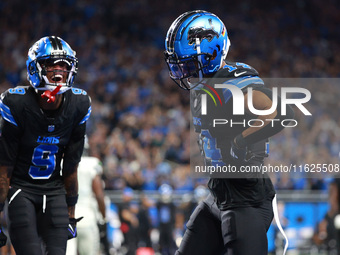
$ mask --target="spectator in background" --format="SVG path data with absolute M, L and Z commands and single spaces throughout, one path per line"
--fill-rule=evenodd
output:
M 339 213 L 339 191 L 338 180 L 333 180 L 329 185 L 328 197 L 329 209 L 322 220 L 317 224 L 313 237 L 313 242 L 320 248 L 320 252 L 327 251 L 327 254 L 340 254 L 336 252 L 338 248 L 337 248 L 340 244 L 337 244 L 338 236 L 338 231 L 335 226 L 335 218 Z
M 138 247 L 138 233 L 139 221 L 137 215 L 138 209 L 138 205 L 133 201 L 134 197 L 133 189 L 126 187 L 123 191 L 122 198 L 122 202 L 119 207 L 119 216 L 121 223 L 121 230 L 123 234 L 124 238 L 123 246 L 127 249 L 127 255 L 134 255 Z
M 170 255 L 174 254 L 176 247 L 174 237 L 175 222 L 175 218 L 176 208 L 174 202 L 173 204 L 172 195 L 173 191 L 172 187 L 168 184 L 162 184 L 159 189 L 160 198 L 157 204 L 158 215 L 159 223 L 159 239 L 160 251 L 162 255 Z
M 141 194 L 140 197 L 140 204 L 137 216 L 139 222 L 138 231 L 138 247 L 152 247 L 150 236 L 150 232 L 152 227 L 151 225 L 151 221 L 149 215 L 149 209 L 151 206 L 151 202 L 145 194 Z

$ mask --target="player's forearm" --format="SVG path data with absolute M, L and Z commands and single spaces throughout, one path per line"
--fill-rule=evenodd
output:
M 97 199 L 99 211 L 100 211 L 104 220 L 105 220 L 106 216 L 106 211 L 104 199 L 104 196 L 102 197 L 98 199 Z
M 104 195 L 102 181 L 99 175 L 97 175 L 93 180 L 92 185 L 92 189 L 94 193 L 98 204 L 98 208 L 104 220 L 105 220 L 106 214 L 106 208 L 104 199 Z
M 75 208 L 75 204 L 77 203 L 78 195 L 78 188 L 77 169 L 78 165 L 75 166 L 71 168 L 73 169 L 64 169 L 66 174 L 64 177 L 64 182 L 66 193 L 66 200 L 68 207 L 69 218 L 74 218 Z
M 254 133 L 259 131 L 264 128 L 268 125 L 274 122 L 272 120 L 276 118 L 277 116 L 277 111 L 274 111 L 272 114 L 259 116 L 256 117 L 256 121 L 252 122 L 251 124 L 252 126 L 243 131 L 242 134 L 243 137 L 246 137 Z
M 68 206 L 68 214 L 69 218 L 75 218 L 75 206 Z
M 288 106 L 287 109 L 287 114 L 284 116 L 282 115 L 280 110 L 278 110 L 276 116 L 272 119 L 276 119 L 276 121 L 274 121 L 258 130 L 255 130 L 257 131 L 247 135 L 245 135 L 242 132 L 242 137 L 238 135 L 239 141 L 243 140 L 246 146 L 247 145 L 252 144 L 262 140 L 270 137 L 280 132 L 284 127 L 281 123 L 284 118 L 284 117 L 288 119 L 293 119 L 294 115 L 292 108 Z
M 258 122 L 252 123 L 252 127 L 248 128 L 235 138 L 235 141 L 238 146 L 243 147 L 252 144 L 270 137 L 280 132 L 284 127 L 281 122 L 285 119 L 291 119 L 294 117 L 294 113 L 291 107 L 288 104 L 285 115 L 282 114 L 281 107 L 281 99 L 279 96 L 278 99 L 276 110 L 270 114 L 257 116 L 253 119 L 258 119 Z M 265 110 L 269 110 L 272 106 L 272 102 L 271 100 L 272 96 L 272 92 L 267 89 L 263 89 L 260 91 L 255 91 L 254 94 L 253 101 L 256 109 Z
M 3 204 L 5 201 L 6 200 L 9 188 L 9 179 L 8 174 L 11 169 L 11 167 L 5 166 L 0 166 L 0 204 Z

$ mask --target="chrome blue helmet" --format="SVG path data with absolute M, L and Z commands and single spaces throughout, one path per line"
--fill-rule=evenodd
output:
M 192 88 L 187 78 L 193 77 L 202 79 L 206 75 L 212 74 L 219 70 L 227 54 L 230 44 L 226 28 L 222 21 L 215 14 L 201 10 L 197 10 L 184 13 L 173 22 L 167 33 L 165 43 L 165 58 L 168 65 L 170 76 L 181 88 L 190 90 Z
M 48 90 L 53 91 L 57 85 L 62 85 L 58 93 L 59 94 L 63 93 L 72 87 L 75 77 L 77 73 L 77 69 L 78 61 L 76 57 L 76 52 L 71 49 L 67 42 L 60 38 L 55 36 L 48 36 L 42 38 L 32 45 L 28 52 L 28 58 L 26 62 L 27 70 L 27 78 L 30 83 L 35 89 L 40 90 Z M 66 83 L 52 82 L 54 83 L 49 82 L 46 76 L 47 73 L 46 68 L 46 64 L 54 64 L 59 62 L 61 61 L 67 64 L 67 76 Z

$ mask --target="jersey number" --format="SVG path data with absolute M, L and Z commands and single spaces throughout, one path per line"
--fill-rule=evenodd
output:
M 199 142 L 201 153 L 205 155 L 206 160 L 210 161 L 212 165 L 216 166 L 217 165 L 223 165 L 221 151 L 217 146 L 216 142 L 216 138 L 212 137 L 209 131 L 210 130 L 201 130 L 201 133 L 199 138 Z
M 32 162 L 34 166 L 31 166 L 29 170 L 29 175 L 34 179 L 46 179 L 50 178 L 51 175 L 55 168 L 56 162 L 56 154 L 58 151 L 58 146 L 56 145 L 40 145 L 35 148 L 33 153 Z
M 82 95 L 80 94 L 84 95 L 87 95 L 87 92 L 81 89 L 77 88 L 72 88 L 72 90 L 73 94 L 78 95 Z
M 228 68 L 228 71 L 231 72 L 237 69 L 237 67 L 230 65 L 225 64 L 223 68 L 226 69 L 224 68 Z M 243 63 L 237 62 L 236 61 L 236 66 L 241 66 L 241 67 L 250 69 L 252 68 L 248 65 Z
M 13 89 L 9 89 L 9 93 L 11 94 L 15 94 L 24 95 L 25 93 L 25 89 L 23 88 L 11 88 Z

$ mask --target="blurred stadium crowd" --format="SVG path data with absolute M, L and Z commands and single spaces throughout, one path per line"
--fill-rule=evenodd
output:
M 26 2 L 18 0 L 6 0 L 0 2 L 0 64 L 0 92 L 17 85 L 27 85 L 25 63 L 28 49 L 33 42 L 45 35 L 57 35 L 64 39 L 76 50 L 79 61 L 79 69 L 75 86 L 86 90 L 92 98 L 92 113 L 87 130 L 92 156 L 100 157 L 104 168 L 105 190 L 122 190 L 128 187 L 135 191 L 157 191 L 162 184 L 167 184 L 175 191 L 191 191 L 205 183 L 205 179 L 192 178 L 190 174 L 190 146 L 190 123 L 189 98 L 186 91 L 180 91 L 168 76 L 167 66 L 163 60 L 164 40 L 168 27 L 177 16 L 188 10 L 203 9 L 217 14 L 225 23 L 232 43 L 227 60 L 244 62 L 256 68 L 262 78 L 340 78 L 340 35 L 338 25 L 340 21 L 340 3 L 334 0 L 260 1 L 220 1 L 216 0 L 178 1 L 140 0 L 135 1 L 113 0 L 34 0 Z M 340 146 L 340 117 L 338 113 L 340 88 L 326 83 L 325 85 L 310 84 L 306 87 L 312 91 L 312 119 L 297 115 L 299 128 L 286 130 L 272 139 L 270 164 L 331 163 L 338 162 Z M 327 190 L 327 178 L 323 175 L 301 176 L 304 178 L 293 178 L 289 175 L 272 176 L 277 189 Z

